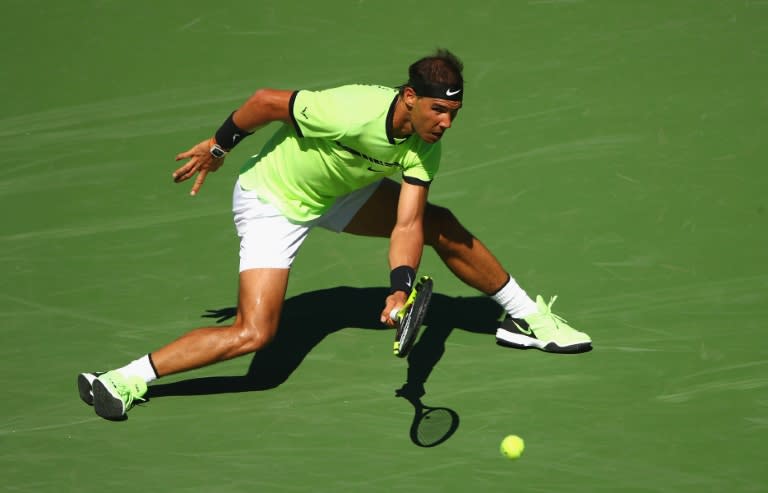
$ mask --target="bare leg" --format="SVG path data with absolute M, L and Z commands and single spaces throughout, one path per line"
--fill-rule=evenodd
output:
M 237 315 L 233 324 L 225 327 L 204 327 L 189 332 L 173 342 L 150 354 L 158 377 L 189 370 L 257 351 L 269 343 L 276 333 L 288 281 L 289 269 L 252 269 L 241 272 Z
M 425 243 L 433 247 L 445 264 L 457 277 L 470 286 L 488 295 L 495 294 L 509 279 L 509 274 L 486 247 L 466 229 L 462 226 L 450 210 L 428 203 L 425 214 Z M 365 236 L 388 237 L 395 225 L 397 204 L 400 188 L 399 184 L 386 178 L 381 185 L 345 228 L 344 232 Z

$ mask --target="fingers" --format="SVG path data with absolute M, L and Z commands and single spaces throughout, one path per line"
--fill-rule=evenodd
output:
M 190 150 L 177 154 L 175 158 L 175 161 L 179 161 L 185 159 L 191 158 L 196 155 L 195 154 L 195 148 L 190 149 Z
M 396 322 L 390 317 L 391 313 L 390 309 L 389 312 L 387 309 L 383 310 L 380 316 L 380 322 L 388 327 L 394 327 L 396 326 Z
M 396 291 L 385 298 L 385 306 L 380 316 L 380 321 L 384 324 L 390 327 L 397 326 L 396 313 L 404 306 L 406 299 L 405 293 L 401 291 Z
M 175 183 L 179 183 L 187 180 L 197 175 L 189 195 L 196 195 L 202 186 L 209 171 L 214 172 L 220 168 L 223 164 L 224 158 L 216 159 L 210 153 L 210 139 L 199 143 L 190 149 L 176 155 L 175 160 L 180 161 L 186 159 L 189 160 L 173 172 L 172 176 Z
M 397 318 L 397 314 L 404 304 L 402 297 L 396 294 L 389 295 L 385 302 L 385 306 L 380 315 L 380 322 L 389 327 L 394 327 L 398 324 Z
M 203 184 L 207 175 L 208 171 L 207 169 L 203 169 L 199 171 L 199 172 L 195 180 L 191 190 L 190 195 L 195 196 Z
M 202 141 L 194 146 L 188 150 L 180 153 L 176 155 L 175 160 L 178 161 L 185 159 L 189 159 L 203 156 L 209 153 L 209 150 L 206 146 L 208 141 Z
M 172 175 L 174 182 L 178 183 L 186 180 L 192 177 L 197 171 L 198 167 L 197 160 L 193 159 L 182 166 L 175 171 Z

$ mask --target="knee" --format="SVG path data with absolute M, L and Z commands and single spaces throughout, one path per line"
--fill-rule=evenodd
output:
M 472 235 L 461 224 L 451 210 L 447 208 L 428 204 L 425 214 L 425 243 L 436 248 L 447 247 L 454 243 L 471 244 L 472 240 Z
M 253 321 L 244 320 L 239 323 L 234 324 L 231 328 L 239 354 L 246 354 L 256 352 L 264 348 L 273 340 L 277 330 L 277 324 L 260 323 Z

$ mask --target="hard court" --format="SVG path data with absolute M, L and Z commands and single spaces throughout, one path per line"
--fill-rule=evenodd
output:
M 0 492 L 439 492 L 768 492 L 768 353 L 765 342 L 768 296 L 768 145 L 768 1 L 428 1 L 401 3 L 329 0 L 324 2 L 6 1 L 0 19 L 0 141 L 4 156 L 0 182 L 0 369 L 4 394 L 0 408 Z M 112 369 L 198 326 L 225 323 L 236 303 L 237 241 L 231 219 L 231 191 L 239 165 L 271 135 L 265 128 L 239 146 L 195 198 L 171 180 L 175 154 L 211 135 L 226 116 L 259 87 L 319 89 L 349 83 L 402 84 L 409 64 L 439 47 L 449 47 L 465 62 L 466 97 L 459 117 L 444 139 L 443 163 L 429 198 L 449 208 L 493 251 L 531 295 L 558 296 L 554 311 L 593 337 L 595 350 L 577 356 L 500 348 L 492 337 L 500 310 L 483 296 L 455 280 L 432 251 L 426 251 L 420 271 L 434 276 L 436 293 L 422 337 L 408 362 L 391 356 L 392 334 L 377 322 L 387 283 L 387 242 L 315 231 L 294 265 L 279 337 L 265 352 L 155 382 L 148 401 L 119 423 L 103 421 L 78 399 L 74 380 L 79 371 Z M 451 409 L 457 420 L 452 435 L 435 447 L 420 447 L 410 436 L 416 401 L 395 395 L 407 383 L 424 386 L 423 405 Z M 523 436 L 527 450 L 517 462 L 504 459 L 497 448 L 507 433 Z

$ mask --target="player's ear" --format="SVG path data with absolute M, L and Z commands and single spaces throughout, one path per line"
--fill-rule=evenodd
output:
M 416 102 L 417 96 L 413 88 L 409 86 L 404 86 L 402 93 L 402 98 L 408 110 L 412 109 Z

